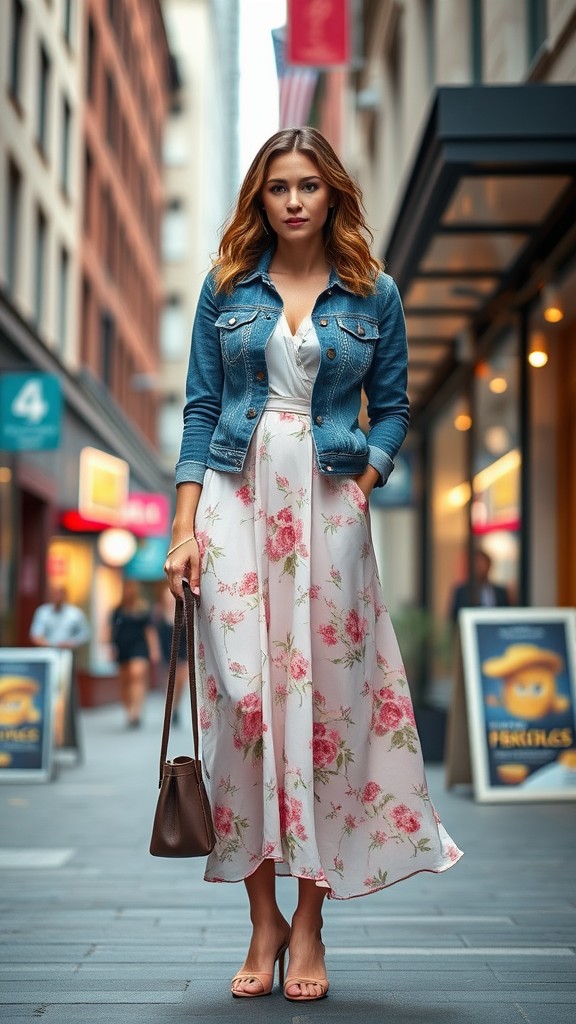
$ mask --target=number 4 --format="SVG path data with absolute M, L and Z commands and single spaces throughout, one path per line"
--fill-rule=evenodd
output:
M 38 423 L 45 417 L 49 410 L 49 404 L 44 400 L 42 386 L 42 381 L 38 379 L 29 379 L 19 391 L 14 398 L 11 405 L 11 410 L 14 416 L 24 419 L 30 423 Z

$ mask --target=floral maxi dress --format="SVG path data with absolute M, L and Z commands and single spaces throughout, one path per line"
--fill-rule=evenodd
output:
M 293 337 L 283 315 L 267 346 L 270 397 L 250 445 L 242 476 L 207 470 L 195 522 L 202 563 L 197 655 L 204 765 L 217 840 L 206 866 L 206 881 L 240 881 L 252 873 L 267 857 L 276 861 L 276 872 L 314 880 L 334 898 L 349 898 L 372 892 L 421 871 L 443 872 L 462 856 L 440 822 L 429 798 L 410 695 L 395 635 L 383 600 L 370 534 L 367 501 L 352 477 L 321 475 L 316 468 L 310 425 L 310 394 L 319 359 L 319 345 L 311 319 L 307 318 Z

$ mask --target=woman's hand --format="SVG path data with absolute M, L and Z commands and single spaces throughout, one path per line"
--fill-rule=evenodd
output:
M 368 501 L 370 494 L 377 482 L 379 477 L 378 471 L 372 466 L 368 464 L 362 473 L 354 478 L 355 481 Z
M 192 593 L 199 597 L 200 591 L 200 561 L 198 544 L 195 537 L 190 537 L 173 551 L 172 554 L 167 555 L 164 567 L 169 588 L 174 596 L 183 600 L 182 579 L 187 577 Z M 173 547 L 179 543 L 174 537 L 170 546 Z

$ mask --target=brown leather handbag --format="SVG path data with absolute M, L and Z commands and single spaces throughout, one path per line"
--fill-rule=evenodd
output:
M 172 640 L 160 761 L 160 791 L 153 824 L 150 852 L 153 856 L 181 858 L 206 856 L 214 848 L 215 838 L 210 807 L 203 780 L 201 763 L 198 752 L 199 740 L 194 645 L 194 616 L 193 599 L 188 580 L 183 580 L 184 601 L 177 599 Z M 186 630 L 186 643 L 191 704 L 194 757 L 181 756 L 166 761 L 171 721 L 177 661 L 184 619 Z

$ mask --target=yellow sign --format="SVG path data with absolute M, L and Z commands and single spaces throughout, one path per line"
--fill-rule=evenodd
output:
M 79 511 L 84 518 L 109 523 L 111 526 L 120 522 L 122 510 L 127 501 L 129 485 L 129 467 L 126 461 L 94 448 L 86 447 L 80 452 L 79 491 Z

